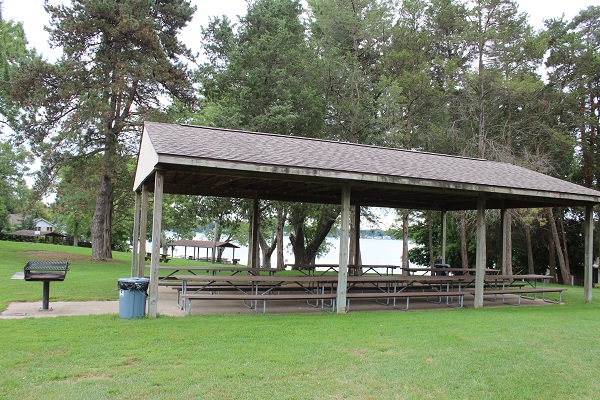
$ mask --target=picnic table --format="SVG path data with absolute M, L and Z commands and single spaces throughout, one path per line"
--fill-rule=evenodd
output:
M 170 259 L 168 254 L 159 254 L 159 262 L 161 262 L 168 263 L 168 262 Z M 147 252 L 145 258 L 146 262 L 147 261 L 151 260 L 152 254 L 153 253 Z
M 185 271 L 192 275 L 196 275 L 200 272 L 207 273 L 212 273 L 212 275 L 217 275 L 220 273 L 226 273 L 229 275 L 236 275 L 244 272 L 252 274 L 259 274 L 262 272 L 266 272 L 271 275 L 280 270 L 273 268 L 254 268 L 232 267 L 208 266 L 159 266 L 159 271 L 172 271 L 165 276 L 162 276 L 158 279 L 163 280 L 173 278 L 180 272 Z M 149 269 L 149 266 L 145 267 Z
M 407 272 L 410 275 L 414 275 L 418 273 L 422 273 L 419 275 L 426 275 L 428 272 L 432 275 L 440 275 L 450 273 L 453 275 L 471 275 L 476 273 L 476 268 L 465 268 L 443 267 L 433 267 L 435 268 L 427 267 L 410 267 L 408 268 L 401 268 L 402 270 Z M 484 273 L 489 274 L 497 274 L 501 272 L 500 270 L 487 268 L 489 269 L 484 269 Z
M 301 273 L 307 275 L 317 275 L 317 268 L 322 269 L 318 271 L 321 276 L 329 272 L 339 272 L 339 264 L 286 264 L 294 270 L 297 270 Z M 398 269 L 402 267 L 394 265 L 367 264 L 363 265 L 355 265 L 351 264 L 347 266 L 349 272 L 353 273 L 357 270 L 360 270 L 362 275 L 373 273 L 377 275 L 382 275 L 377 269 L 386 269 L 385 275 L 393 275 L 395 269 Z
M 297 300 L 316 301 L 315 307 L 321 304 L 323 310 L 325 305 L 324 300 L 330 299 L 331 311 L 333 311 L 336 294 L 332 292 L 326 293 L 324 284 L 337 282 L 337 276 L 306 276 L 246 275 L 176 275 L 177 279 L 181 281 L 180 307 L 189 314 L 191 310 L 191 303 L 192 299 L 203 300 L 242 300 L 244 305 L 258 311 L 257 305 L 259 301 L 263 301 L 263 313 L 266 312 L 266 300 Z M 281 290 L 286 289 L 286 285 L 293 285 L 294 291 L 288 291 L 284 294 L 278 294 Z M 228 292 L 223 294 L 222 291 Z
M 263 302 L 262 311 L 266 313 L 266 302 L 272 300 L 306 300 L 313 308 L 320 305 L 324 311 L 326 305 L 333 310 L 338 296 L 337 291 L 338 275 L 308 275 L 304 274 L 295 276 L 259 275 L 190 275 L 174 275 L 180 283 L 178 305 L 190 314 L 192 300 L 241 300 L 246 307 L 258 310 L 258 303 Z M 464 295 L 474 295 L 473 283 L 476 277 L 472 275 L 439 276 L 435 275 L 388 275 L 365 274 L 347 277 L 346 298 L 348 311 L 352 299 L 373 299 L 380 304 L 390 305 L 401 310 L 408 310 L 410 298 L 425 298 L 427 301 L 458 308 L 463 307 Z M 554 292 L 561 294 L 563 288 L 544 288 L 543 283 L 552 277 L 541 275 L 485 275 L 484 280 L 484 295 L 502 296 L 502 301 L 508 304 L 518 305 L 523 294 L 542 294 L 543 301 L 554 302 L 543 297 L 545 293 Z M 518 303 L 508 303 L 504 298 L 509 295 L 518 295 Z M 528 286 L 513 288 L 516 281 L 527 282 Z M 397 307 L 397 299 L 405 300 L 404 307 Z M 536 286 L 536 282 L 542 282 L 542 288 Z
M 181 283 L 181 293 L 178 299 L 179 306 L 189 314 L 192 299 L 207 300 L 243 300 L 246 307 L 255 308 L 258 301 L 263 301 L 263 312 L 266 312 L 266 300 L 316 300 L 315 307 L 321 304 L 321 308 L 325 310 L 325 300 L 331 300 L 329 304 L 333 310 L 337 296 L 338 277 L 334 275 L 263 276 L 241 275 L 230 276 L 220 275 L 175 275 Z M 450 283 L 464 278 L 443 276 L 438 277 L 422 276 L 379 275 L 362 275 L 358 276 L 348 276 L 347 296 L 348 306 L 351 298 L 360 298 L 387 299 L 387 303 L 396 306 L 396 298 L 405 298 L 407 311 L 410 297 L 432 297 L 437 298 L 436 302 L 441 303 L 445 297 L 447 306 L 453 307 L 452 298 L 459 298 L 457 307 L 462 307 L 464 295 L 469 293 L 452 290 L 454 286 Z M 285 290 L 285 294 L 279 293 Z

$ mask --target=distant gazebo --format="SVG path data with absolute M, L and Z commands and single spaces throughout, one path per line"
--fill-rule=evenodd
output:
M 8 235 L 15 236 L 34 238 L 38 238 L 43 237 L 46 242 L 48 237 L 58 237 L 63 238 L 66 236 L 58 232 L 48 231 L 26 230 L 19 230 L 12 232 L 8 233 Z
M 171 256 L 174 257 L 174 248 L 180 246 L 184 247 L 184 258 L 188 258 L 187 252 L 187 248 L 191 247 L 193 252 L 192 259 L 206 261 L 210 261 L 214 258 L 218 262 L 227 261 L 213 252 L 216 249 L 232 248 L 233 253 L 231 260 L 232 264 L 237 264 L 238 259 L 235 259 L 235 250 L 238 246 L 230 242 L 220 242 L 197 240 L 193 240 L 181 239 L 183 240 L 178 240 L 168 243 L 168 246 L 171 247 Z M 200 249 L 206 249 L 206 256 L 204 259 L 200 254 Z M 209 249 L 212 249 L 211 257 L 209 257 Z

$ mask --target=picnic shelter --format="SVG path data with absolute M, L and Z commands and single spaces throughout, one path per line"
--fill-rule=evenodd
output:
M 600 192 L 515 165 L 480 159 L 325 140 L 216 128 L 145 122 L 139 149 L 134 186 L 136 205 L 134 224 L 134 238 L 144 238 L 149 195 L 153 192 L 152 253 L 149 292 L 149 317 L 155 317 L 158 298 L 158 258 L 160 242 L 164 193 L 253 199 L 256 216 L 259 199 L 341 205 L 340 246 L 336 312 L 346 312 L 346 284 L 348 280 L 350 206 L 370 206 L 438 211 L 442 213 L 442 258 L 444 250 L 446 212 L 454 210 L 477 210 L 475 307 L 482 307 L 484 270 L 486 265 L 485 214 L 488 209 L 501 209 L 501 224 L 503 232 L 508 229 L 505 216 L 508 208 L 584 207 L 585 269 L 584 295 L 587 302 L 592 299 L 593 206 L 600 204 Z M 144 240 L 134 240 L 132 274 L 143 269 Z M 257 223 L 252 222 L 249 267 L 258 260 Z

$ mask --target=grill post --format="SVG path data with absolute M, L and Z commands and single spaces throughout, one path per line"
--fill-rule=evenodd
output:
M 44 280 L 43 283 L 43 293 L 42 306 L 41 311 L 47 311 L 52 309 L 50 308 L 49 307 L 49 293 L 50 281 L 48 280 Z

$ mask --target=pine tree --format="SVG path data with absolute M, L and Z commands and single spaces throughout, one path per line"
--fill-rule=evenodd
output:
M 114 185 L 117 178 L 115 166 L 122 156 L 136 151 L 142 120 L 164 106 L 165 99 L 176 98 L 186 103 L 194 102 L 194 93 L 182 58 L 191 58 L 191 52 L 177 39 L 177 33 L 190 21 L 195 8 L 186 0 L 75 0 L 68 4 L 52 5 L 46 3 L 45 8 L 52 18 L 49 29 L 51 45 L 63 48 L 64 56 L 54 64 L 39 61 L 24 67 L 12 81 L 13 95 L 24 112 L 21 121 L 15 126 L 18 138 L 28 141 L 36 154 L 42 158 L 43 167 L 37 181 L 47 187 L 62 163 L 72 157 L 87 157 L 94 154 L 102 154 L 103 159 L 92 229 L 93 258 L 97 260 L 112 258 L 111 245 L 112 216 L 114 205 Z M 38 107 L 43 107 L 44 113 L 38 113 Z

